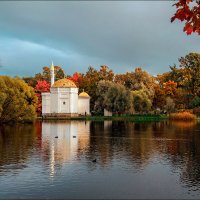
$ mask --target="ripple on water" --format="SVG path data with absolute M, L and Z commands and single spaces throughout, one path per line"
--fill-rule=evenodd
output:
M 41 132 L 37 132 L 34 127 L 27 129 L 25 125 L 18 129 L 6 128 L 6 132 L 5 136 L 0 138 L 0 177 L 2 181 L 0 183 L 0 196 L 6 198 L 86 198 L 84 199 L 99 197 L 106 198 L 147 198 L 148 196 L 158 198 L 185 198 L 192 197 L 196 198 L 200 193 L 199 189 L 200 187 L 200 136 L 198 132 L 200 125 L 196 123 L 193 134 L 189 134 L 186 126 L 182 128 L 166 123 L 142 123 L 118 122 L 100 123 L 70 122 L 42 123 L 40 128 Z M 76 134 L 76 138 L 71 137 Z M 97 162 L 92 162 L 95 158 Z

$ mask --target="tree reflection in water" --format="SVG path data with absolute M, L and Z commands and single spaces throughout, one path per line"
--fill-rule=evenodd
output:
M 29 157 L 31 155 L 33 146 L 37 144 L 37 135 L 36 131 L 37 123 L 33 125 L 31 124 L 16 124 L 11 126 L 5 125 L 1 125 L 0 128 L 0 175 L 4 175 L 5 172 L 17 173 L 20 169 L 27 167 L 25 163 L 26 163 L 26 161 Z
M 17 173 L 24 168 L 28 168 L 32 165 L 40 166 L 51 177 L 57 176 L 57 172 L 62 171 L 62 169 L 73 167 L 81 165 L 90 172 L 97 170 L 99 166 L 103 170 L 111 170 L 116 167 L 122 170 L 132 172 L 146 172 L 150 166 L 160 164 L 163 168 L 167 166 L 174 173 L 179 174 L 179 182 L 192 190 L 200 190 L 200 124 L 192 122 L 186 123 L 164 121 L 158 122 L 139 123 L 120 121 L 88 122 L 72 121 L 64 121 L 60 122 L 37 122 L 33 125 L 29 124 L 23 125 L 18 124 L 13 126 L 3 125 L 0 128 L 0 176 L 10 173 Z M 96 159 L 96 163 L 91 162 Z

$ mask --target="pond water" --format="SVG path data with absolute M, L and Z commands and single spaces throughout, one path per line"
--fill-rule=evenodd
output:
M 6 199 L 11 198 L 41 198 L 56 199 L 60 198 L 81 199 L 100 199 L 104 198 L 143 199 L 151 198 L 168 199 L 172 198 L 187 199 L 200 198 L 200 124 L 193 122 L 187 123 L 163 121 L 159 122 L 138 123 L 119 121 L 90 122 L 78 121 L 54 122 L 38 122 L 33 125 L 18 125 L 12 126 L 4 125 L 0 127 L 0 198 Z

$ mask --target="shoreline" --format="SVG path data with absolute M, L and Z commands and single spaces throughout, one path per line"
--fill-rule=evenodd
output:
M 137 114 L 139 115 L 134 115 L 128 116 L 124 115 L 120 116 L 87 116 L 69 117 L 50 117 L 42 119 L 42 117 L 36 117 L 35 120 L 31 121 L 18 121 L 0 122 L 0 125 L 7 124 L 11 124 L 9 125 L 16 124 L 31 124 L 38 120 L 41 121 L 120 121 L 139 122 L 157 122 L 165 120 L 173 121 L 177 121 L 188 122 L 187 120 L 170 120 L 168 115 L 165 114 L 161 115 L 143 115 Z M 193 121 L 200 121 L 200 117 L 198 117 Z
M 158 121 L 168 119 L 168 116 L 166 115 L 134 115 L 130 116 L 88 116 L 70 117 L 50 117 L 42 119 L 42 117 L 37 117 L 37 119 L 44 121 L 50 121 L 65 120 L 69 120 L 86 121 L 145 121 Z

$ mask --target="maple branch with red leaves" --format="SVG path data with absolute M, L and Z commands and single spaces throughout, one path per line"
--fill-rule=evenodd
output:
M 174 7 L 175 5 L 177 9 L 175 14 L 174 15 L 171 19 L 171 23 L 172 22 L 177 19 L 181 21 L 185 21 L 185 25 L 183 31 L 186 32 L 187 35 L 191 35 L 192 33 L 196 33 L 200 35 L 200 1 L 198 0 L 179 0 L 178 2 L 173 5 Z

